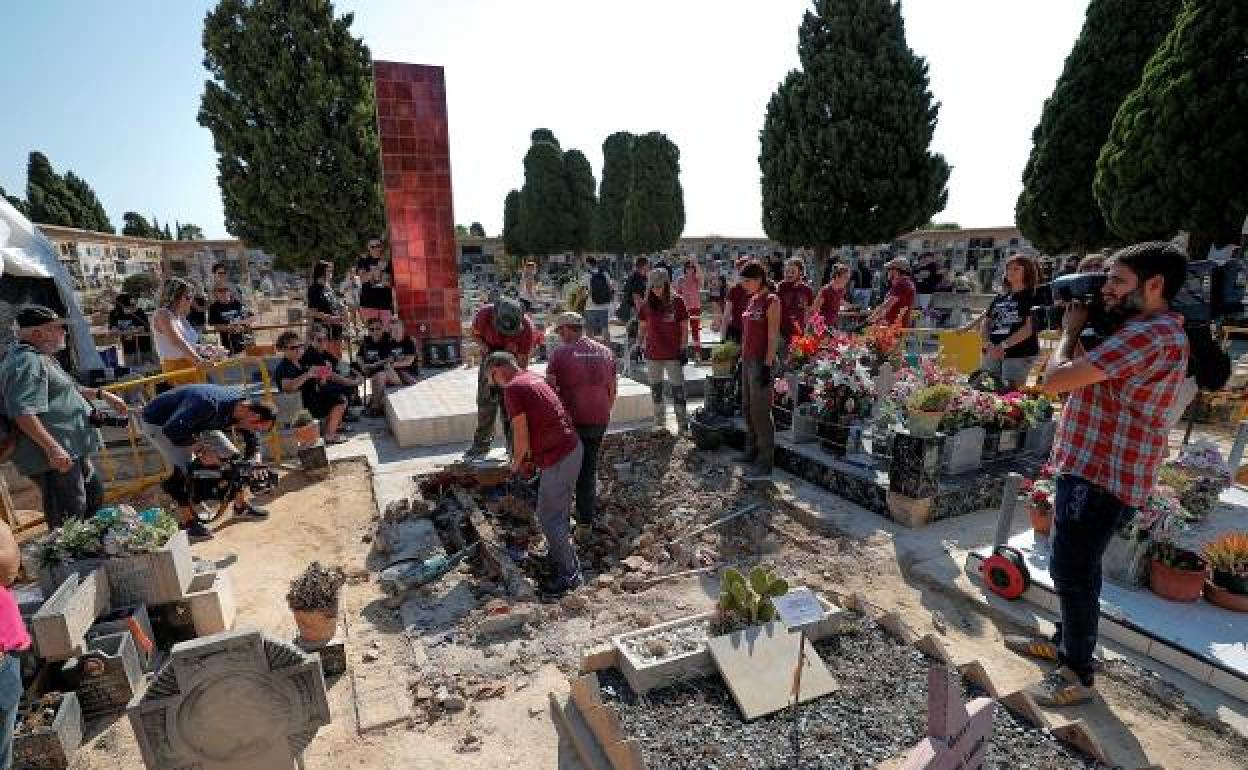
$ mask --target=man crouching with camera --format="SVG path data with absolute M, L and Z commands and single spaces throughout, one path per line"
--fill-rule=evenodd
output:
M 1028 692 L 1044 707 L 1067 706 L 1088 702 L 1095 696 L 1093 654 L 1097 641 L 1103 555 L 1120 522 L 1145 503 L 1167 450 L 1170 409 L 1178 397 L 1187 369 L 1188 345 L 1181 315 L 1170 311 L 1170 303 L 1185 282 L 1186 256 L 1170 242 L 1146 242 L 1124 248 L 1110 258 L 1101 298 L 1117 329 L 1092 350 L 1084 353 L 1078 342 L 1089 313 L 1086 304 L 1066 305 L 1059 348 L 1049 361 L 1042 388 L 1048 395 L 1069 394 L 1059 419 L 1051 461 L 1057 473 L 1050 569 L 1060 601 L 1060 619 L 1053 640 L 1008 636 L 1004 642 L 1012 651 L 1059 663 L 1058 668 Z
M 83 518 L 94 513 L 103 500 L 104 485 L 89 458 L 100 449 L 99 418 L 91 400 L 104 401 L 123 417 L 129 413 L 125 401 L 115 394 L 79 385 L 53 357 L 67 347 L 65 321 L 52 310 L 38 304 L 20 307 L 16 315 L 18 342 L 8 351 L 0 365 L 0 388 L 5 412 L 19 431 L 12 460 L 19 471 L 37 484 L 41 492 L 44 517 L 49 529 L 61 526 L 68 518 Z

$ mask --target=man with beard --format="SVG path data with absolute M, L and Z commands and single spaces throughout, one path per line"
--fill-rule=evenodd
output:
M 1057 473 L 1050 569 L 1060 601 L 1060 623 L 1052 640 L 1007 636 L 1005 644 L 1015 652 L 1059 663 L 1046 679 L 1028 690 L 1043 707 L 1067 706 L 1087 702 L 1094 697 L 1093 653 L 1097 640 L 1102 557 L 1120 522 L 1145 503 L 1167 449 L 1170 410 L 1178 397 L 1185 375 L 1189 350 L 1182 317 L 1169 308 L 1186 278 L 1186 257 L 1170 242 L 1145 242 L 1122 249 L 1110 258 L 1102 299 L 1119 327 L 1091 351 L 1082 354 L 1079 338 L 1088 317 L 1087 306 L 1077 302 L 1065 308 L 1061 341 L 1048 366 L 1042 388 L 1048 395 L 1070 394 L 1060 415 L 1051 460 Z

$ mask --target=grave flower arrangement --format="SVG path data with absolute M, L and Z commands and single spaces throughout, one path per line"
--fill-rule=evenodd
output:
M 1200 440 L 1182 449 L 1177 459 L 1163 465 L 1159 472 L 1159 482 L 1174 489 L 1181 504 L 1194 519 L 1199 520 L 1208 516 L 1217 504 L 1220 494 L 1232 484 L 1231 471 L 1216 445 L 1207 440 Z
M 940 425 L 940 430 L 950 434 L 965 428 L 990 427 L 995 424 L 995 416 L 998 408 L 997 397 L 993 394 L 980 391 L 967 387 L 959 387 Z
M 1038 534 L 1047 534 L 1051 531 L 1055 501 L 1056 485 L 1054 476 L 1055 470 L 1051 465 L 1045 464 L 1035 479 L 1024 479 L 1022 489 L 1027 503 L 1029 517 L 1034 531 Z
M 1119 528 L 1119 535 L 1129 540 L 1142 541 L 1150 538 L 1158 542 L 1174 542 L 1181 533 L 1190 527 L 1190 518 L 1171 488 L 1159 485 L 1149 496 L 1144 505 L 1137 510 L 1133 517 Z
M 1023 414 L 1023 420 L 1027 428 L 1034 428 L 1053 419 L 1053 402 L 1043 395 L 1035 394 L 1027 394 L 1022 396 L 1018 404 Z
M 178 530 L 176 519 L 161 508 L 152 508 L 139 513 L 128 505 L 100 509 L 93 517 L 82 519 L 70 519 L 62 526 L 47 534 L 38 544 L 37 553 L 41 564 L 47 566 L 93 558 L 113 558 L 153 552 L 163 547 Z
M 1024 427 L 1026 423 L 1026 414 L 1023 407 L 1025 398 L 1021 392 L 1013 391 L 997 397 L 994 415 L 996 427 L 1002 430 L 1018 430 Z
M 1204 556 L 1212 571 L 1213 583 L 1218 587 L 1240 595 L 1248 595 L 1248 532 L 1233 532 L 1224 534 L 1207 544 L 1204 549 Z

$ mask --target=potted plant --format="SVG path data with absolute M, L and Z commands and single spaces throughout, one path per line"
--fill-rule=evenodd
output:
M 1218 447 L 1208 440 L 1199 440 L 1181 449 L 1177 459 L 1163 465 L 1159 472 L 1159 482 L 1174 488 L 1182 505 L 1194 519 L 1199 520 L 1208 516 L 1216 506 L 1221 493 L 1231 485 L 1231 474 L 1229 466 L 1224 460 Z
M 1047 465 L 1042 468 L 1039 476 L 1035 480 L 1028 479 L 1023 481 L 1023 490 L 1026 497 L 1028 514 L 1033 531 L 1038 535 L 1048 535 L 1052 529 L 1055 488 L 1055 482 L 1053 478 L 1053 468 Z
M 789 587 L 787 582 L 760 566 L 756 566 L 747 577 L 734 568 L 727 568 L 721 577 L 720 595 L 717 605 L 717 616 L 714 625 L 716 633 L 720 635 L 774 620 L 777 614 L 771 599 L 788 593 Z
M 711 353 L 712 375 L 719 377 L 728 377 L 732 376 L 735 365 L 740 353 L 740 346 L 732 341 L 724 341 L 712 348 Z
M 1205 596 L 1213 603 L 1228 609 L 1248 613 L 1248 532 L 1225 533 L 1205 546 L 1203 554 L 1211 570 L 1211 580 L 1205 584 Z
M 1055 434 L 1056 424 L 1053 419 L 1054 412 L 1053 402 L 1043 395 L 1027 395 L 1019 404 L 1023 412 L 1026 431 L 1024 447 L 1028 452 L 1039 455 L 1047 455 L 1051 450 Z
M 1154 593 L 1169 600 L 1189 602 L 1197 600 L 1201 596 L 1208 568 L 1206 561 L 1201 554 L 1181 548 L 1172 539 L 1164 538 L 1154 541 L 1149 577 L 1150 586 Z
M 934 384 L 922 387 L 911 396 L 907 403 L 907 423 L 912 433 L 917 436 L 934 436 L 937 431 L 956 394 L 955 386 L 945 384 Z
M 1000 453 L 1018 450 L 1022 444 L 1022 432 L 1026 424 L 1024 411 L 1022 406 L 1023 394 L 1016 392 L 1011 392 L 1000 396 L 997 400 L 996 420 L 1000 433 L 997 450 Z
M 942 451 L 942 468 L 946 473 L 955 475 L 977 470 L 982 466 L 985 437 L 985 430 L 982 425 L 983 413 L 991 409 L 990 396 L 966 387 L 960 387 L 950 407 L 940 423 L 939 430 L 947 435 Z
M 288 605 L 292 612 L 302 641 L 315 645 L 329 642 L 335 636 L 338 620 L 341 588 L 345 581 L 345 573 L 339 568 L 325 568 L 318 561 L 314 561 L 301 574 L 291 581 L 287 596 Z
M 314 444 L 320 437 L 319 423 L 307 409 L 301 409 L 293 417 L 291 424 L 296 442 L 301 448 Z

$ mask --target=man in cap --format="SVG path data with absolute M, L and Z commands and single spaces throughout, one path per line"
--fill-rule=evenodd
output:
M 551 355 L 546 372 L 546 380 L 554 389 L 570 418 L 583 447 L 583 457 L 576 485 L 577 523 L 583 527 L 592 526 L 595 508 L 596 488 L 596 471 L 601 443 L 609 424 L 611 411 L 617 395 L 616 361 L 611 349 L 583 334 L 584 320 L 578 313 L 563 313 L 556 321 L 556 331 L 563 344 Z
M 48 307 L 28 304 L 17 311 L 18 340 L 0 363 L 0 392 L 3 396 L 4 412 L 16 426 L 17 436 L 13 461 L 19 472 L 33 480 L 41 491 L 45 521 L 49 528 L 59 527 L 69 518 L 83 518 L 92 514 L 101 505 L 104 484 L 88 458 L 100 448 L 98 432 L 90 420 L 94 409 L 89 400 L 104 401 L 120 415 L 128 415 L 127 404 L 118 395 L 78 385 L 53 356 L 66 348 L 66 322 Z
M 909 326 L 911 313 L 915 303 L 916 293 L 915 285 L 910 276 L 911 270 L 909 262 L 903 257 L 896 257 L 885 264 L 886 275 L 889 287 L 883 303 L 872 312 L 867 320 L 867 324 L 878 323 L 891 325 Z
M 472 446 L 466 454 L 469 458 L 488 454 L 494 435 L 495 423 L 502 405 L 501 391 L 491 383 L 486 366 L 490 354 L 501 351 L 511 353 L 521 368 L 527 368 L 530 355 L 537 342 L 535 327 L 531 318 L 516 299 L 505 298 L 483 306 L 477 311 L 472 324 L 472 337 L 480 349 L 482 362 L 479 372 L 477 392 L 478 424 Z M 510 425 L 504 413 L 504 431 L 509 447 L 511 442 Z
M 548 544 L 548 554 L 555 568 L 555 573 L 541 584 L 542 594 L 557 597 L 582 585 L 580 565 L 570 539 L 569 515 L 572 492 L 582 463 L 583 449 L 568 415 L 555 392 L 545 381 L 534 374 L 521 369 L 514 354 L 498 350 L 487 357 L 485 365 L 491 383 L 502 390 L 505 402 L 506 414 L 510 416 L 514 445 L 511 469 L 516 476 L 529 476 L 535 467 L 541 471 L 536 510 L 536 517 Z

